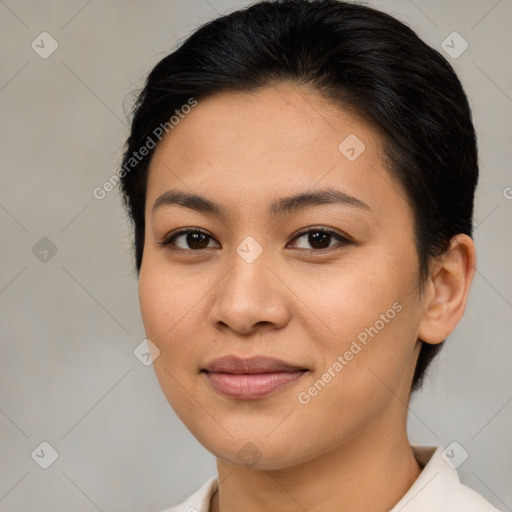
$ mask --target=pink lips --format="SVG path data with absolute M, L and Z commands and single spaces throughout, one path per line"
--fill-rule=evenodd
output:
M 292 364 L 273 358 L 257 356 L 246 359 L 242 359 L 235 356 L 227 356 L 213 361 L 206 365 L 203 371 L 214 389 L 223 394 L 233 398 L 244 399 L 254 399 L 263 397 L 279 389 L 300 378 L 308 369 L 301 366 Z

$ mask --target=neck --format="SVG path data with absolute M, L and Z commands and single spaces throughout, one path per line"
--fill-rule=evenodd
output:
M 302 511 L 319 512 L 324 510 L 362 512 L 370 510 L 377 512 L 388 512 L 401 499 L 421 473 L 421 468 L 414 457 L 404 427 L 398 434 L 395 422 L 395 430 L 388 425 L 373 425 L 368 432 L 361 432 L 333 450 L 314 459 L 289 468 L 272 470 L 257 470 L 240 467 L 218 458 L 219 491 L 212 497 L 210 512 L 264 512 L 271 510 L 278 512 Z

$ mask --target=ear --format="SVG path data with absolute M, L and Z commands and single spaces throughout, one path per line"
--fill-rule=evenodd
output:
M 452 238 L 449 249 L 434 262 L 425 287 L 424 300 L 424 313 L 419 327 L 418 338 L 429 344 L 438 344 L 444 341 L 453 330 L 464 314 L 470 288 L 476 269 L 476 255 L 474 243 L 470 236 L 463 234 L 458 234 Z

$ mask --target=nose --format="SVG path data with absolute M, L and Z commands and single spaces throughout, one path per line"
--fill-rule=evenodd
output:
M 249 335 L 258 330 L 272 330 L 283 327 L 290 319 L 290 310 L 289 291 L 278 276 L 277 265 L 273 264 L 269 255 L 264 249 L 256 259 L 246 258 L 243 252 L 234 254 L 231 268 L 215 288 L 213 303 L 209 313 L 210 322 L 216 329 L 225 330 L 232 330 L 239 334 Z

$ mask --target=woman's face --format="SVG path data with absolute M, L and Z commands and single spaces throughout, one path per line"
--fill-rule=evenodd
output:
M 161 387 L 172 408 L 196 438 L 214 455 L 237 465 L 248 464 L 260 469 L 283 468 L 307 461 L 346 443 L 374 439 L 405 427 L 406 404 L 419 347 L 417 336 L 424 309 L 418 291 L 418 262 L 415 245 L 413 215 L 403 191 L 386 170 L 378 136 L 374 129 L 315 93 L 302 88 L 284 85 L 250 94 L 222 93 L 200 102 L 159 142 L 152 159 L 148 180 L 144 253 L 139 278 L 139 295 L 146 336 L 161 350 L 153 365 Z M 242 359 L 258 356 L 275 358 L 305 370 L 267 375 L 231 375 L 203 371 L 214 359 L 232 355 Z M 174 202 L 157 199 L 170 190 L 202 197 L 205 201 Z M 312 196 L 328 190 L 339 193 L 315 200 Z M 270 391 L 265 386 L 269 381 L 286 383 Z M 182 230 L 202 232 L 197 234 L 171 236 Z M 218 210 L 206 207 L 207 201 L 219 206 Z M 303 194 L 302 201 L 288 199 Z

